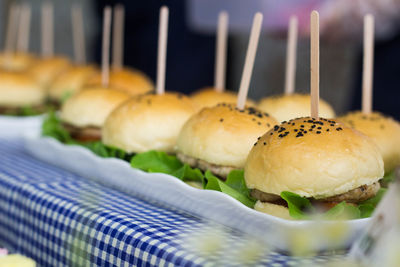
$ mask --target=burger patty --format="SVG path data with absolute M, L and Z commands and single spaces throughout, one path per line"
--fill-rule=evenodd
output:
M 325 202 L 339 203 L 343 201 L 350 203 L 358 203 L 368 199 L 376 195 L 376 194 L 380 188 L 380 182 L 376 182 L 370 185 L 363 185 L 359 187 L 342 194 L 337 195 L 323 199 L 316 199 L 312 201 L 319 202 Z M 263 202 L 269 202 L 273 203 L 278 202 L 282 198 L 278 195 L 267 193 L 261 191 L 256 189 L 251 189 L 251 196 Z
M 177 155 L 178 159 L 185 163 L 189 164 L 192 167 L 196 167 L 204 171 L 208 170 L 212 172 L 214 174 L 224 179 L 225 180 L 227 176 L 232 170 L 238 169 L 230 166 L 223 166 L 210 163 L 203 160 L 194 158 L 195 157 L 188 156 L 182 153 L 178 152 Z
M 72 138 L 76 140 L 84 142 L 97 141 L 101 140 L 101 129 L 98 127 L 91 126 L 81 127 L 77 127 L 67 123 L 63 123 L 63 127 L 67 130 Z
M 43 104 L 39 105 L 26 107 L 12 107 L 0 106 L 0 114 L 13 115 L 23 115 L 24 113 L 24 109 L 29 109 L 29 110 L 39 114 L 39 113 L 43 113 L 46 112 L 47 108 L 48 108 L 47 105 Z

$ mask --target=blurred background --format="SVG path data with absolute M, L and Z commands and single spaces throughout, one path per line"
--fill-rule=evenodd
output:
M 213 85 L 215 44 L 215 31 L 218 13 L 222 10 L 229 11 L 229 35 L 227 73 L 227 89 L 238 90 L 247 46 L 252 17 L 256 11 L 264 12 L 264 27 L 257 54 L 249 93 L 250 97 L 255 99 L 283 92 L 286 51 L 286 34 L 289 15 L 297 15 L 299 19 L 299 37 L 297 57 L 296 90 L 302 92 L 309 92 L 309 41 L 308 32 L 310 11 L 314 9 L 320 11 L 321 39 L 320 58 L 321 72 L 321 97 L 331 103 L 338 114 L 354 109 L 360 109 L 361 87 L 363 15 L 367 13 L 375 14 L 376 36 L 374 78 L 374 109 L 400 119 L 400 89 L 397 81 L 400 76 L 400 0 L 287 0 L 283 1 L 269 0 L 150 0 L 143 1 L 135 0 L 106 1 L 102 0 L 76 0 L 62 1 L 54 1 L 55 13 L 55 53 L 73 57 L 71 18 L 70 11 L 72 3 L 78 3 L 83 6 L 85 26 L 87 58 L 89 62 L 100 62 L 102 9 L 106 5 L 124 4 L 125 8 L 125 28 L 124 63 L 145 72 L 154 80 L 156 71 L 158 15 L 160 5 L 168 5 L 170 9 L 167 67 L 166 89 L 188 93 L 203 87 Z M 32 7 L 31 37 L 29 51 L 35 53 L 40 53 L 40 9 L 42 1 L 38 0 L 22 1 L 0 0 L 0 41 L 3 45 L 9 6 L 14 3 L 29 3 Z

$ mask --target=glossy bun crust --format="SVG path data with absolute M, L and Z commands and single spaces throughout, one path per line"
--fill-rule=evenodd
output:
M 211 108 L 205 108 L 193 116 L 186 122 L 181 131 L 177 143 L 177 150 L 184 155 L 213 164 L 223 166 L 228 166 L 236 168 L 243 168 L 248 154 L 253 144 L 257 139 L 257 137 L 261 135 L 277 124 L 276 120 L 265 113 L 261 112 L 254 108 L 246 108 L 242 110 L 237 109 L 234 104 L 227 104 L 223 103 Z
M 258 107 L 259 109 L 268 113 L 272 116 L 276 118 L 280 122 L 285 121 L 299 117 L 308 116 L 310 111 L 311 99 L 309 94 L 293 94 L 291 95 L 281 95 L 269 97 L 263 99 L 259 102 Z M 332 107 L 324 100 L 320 99 L 319 109 L 319 113 L 321 117 L 328 118 L 335 118 L 335 113 Z
M 107 116 L 120 104 L 130 98 L 130 95 L 121 91 L 107 88 L 86 88 L 69 98 L 61 107 L 61 120 L 76 127 L 84 127 L 89 126 L 98 127 L 102 127 Z
M 248 157 L 245 167 L 245 178 L 248 188 L 257 189 L 263 192 L 278 195 L 283 191 L 290 191 L 304 197 L 313 197 L 317 199 L 326 198 L 344 193 L 363 185 L 372 185 L 384 176 L 383 161 L 378 148 L 371 139 L 361 133 L 334 120 L 323 119 L 317 120 L 306 117 L 285 122 L 266 133 L 255 143 Z
M 370 137 L 378 146 L 383 157 L 385 170 L 386 173 L 390 172 L 400 165 L 400 124 L 395 120 L 380 113 L 376 112 L 368 114 L 364 114 L 361 112 L 352 112 L 338 119 L 350 126 Z
M 200 108 L 208 107 L 212 107 L 220 103 L 231 103 L 233 104 L 237 102 L 237 95 L 235 92 L 229 91 L 226 90 L 222 92 L 218 92 L 212 87 L 208 87 L 197 91 L 191 95 L 192 98 L 197 104 Z M 246 105 L 249 106 L 255 106 L 255 104 L 252 100 L 248 99 L 247 98 Z
M 103 142 L 108 145 L 120 148 L 129 153 L 139 153 L 154 150 L 169 152 L 174 152 L 177 137 L 184 123 L 188 120 L 190 116 L 196 112 L 197 108 L 190 98 L 178 93 L 167 92 L 161 95 L 152 94 L 135 97 L 124 103 L 112 112 L 106 121 L 102 131 Z

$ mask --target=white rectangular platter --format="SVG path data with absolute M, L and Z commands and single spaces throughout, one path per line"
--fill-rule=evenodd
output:
M 263 239 L 277 249 L 289 252 L 296 237 L 303 237 L 310 241 L 306 244 L 312 251 L 331 249 L 342 249 L 348 247 L 354 239 L 367 225 L 370 219 L 361 219 L 338 222 L 332 221 L 293 221 L 282 219 L 250 209 L 236 200 L 221 192 L 194 188 L 172 176 L 159 173 L 147 173 L 131 167 L 129 163 L 118 159 L 99 157 L 83 147 L 65 145 L 53 139 L 36 135 L 25 136 L 24 142 L 26 150 L 35 157 L 46 162 L 68 170 L 86 178 L 91 179 L 134 196 L 162 203 L 164 205 L 183 210 L 200 218 L 212 221 Z M 339 234 L 343 238 L 338 238 Z

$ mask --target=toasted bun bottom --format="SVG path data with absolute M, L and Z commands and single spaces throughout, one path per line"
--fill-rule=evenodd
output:
M 280 218 L 289 220 L 293 220 L 294 219 L 290 216 L 288 208 L 287 208 L 283 206 L 270 203 L 266 202 L 257 201 L 254 207 L 255 210 L 272 215 Z

